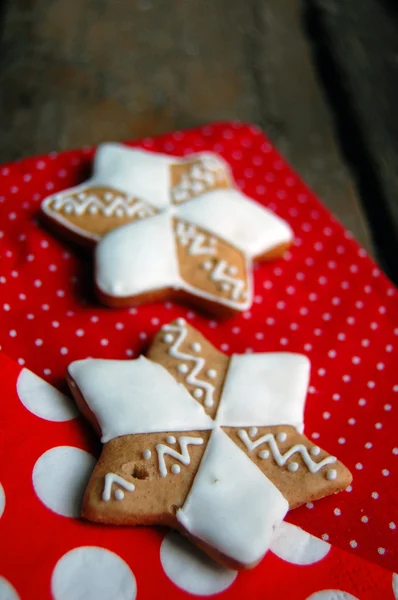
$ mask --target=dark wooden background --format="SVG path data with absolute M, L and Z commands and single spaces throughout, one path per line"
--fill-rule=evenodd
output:
M 393 278 L 397 279 L 398 175 L 398 3 L 393 0 L 5 0 L 0 2 L 0 163 L 34 154 L 116 139 L 123 140 L 191 126 L 219 119 L 237 118 L 259 124 L 296 169 Z

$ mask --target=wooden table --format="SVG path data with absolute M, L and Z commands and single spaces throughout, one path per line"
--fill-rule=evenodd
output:
M 398 186 L 397 173 L 398 136 L 387 146 L 389 164 L 370 160 L 382 142 L 377 139 L 377 123 L 368 126 L 370 105 L 363 99 L 354 128 L 349 111 L 357 108 L 351 99 L 362 87 L 360 74 L 346 61 L 344 39 L 351 41 L 357 18 L 350 27 L 340 5 L 352 17 L 357 1 L 286 0 L 79 0 L 21 0 L 8 3 L 0 23 L 0 163 L 23 156 L 111 140 L 134 138 L 221 119 L 239 119 L 256 123 L 265 130 L 276 145 L 325 203 L 390 272 L 392 221 L 386 217 L 387 200 Z M 383 215 L 372 207 L 365 189 L 371 175 L 373 191 L 383 197 Z M 383 228 L 383 219 L 391 223 L 390 231 L 370 227 L 366 213 Z M 361 0 L 361 7 L 370 5 L 377 15 L 376 0 Z M 349 84 L 342 86 L 338 76 L 344 73 Z M 363 153 L 358 164 L 358 144 L 364 144 Z M 344 131 L 354 138 L 347 147 Z M 380 238 L 388 236 L 387 253 Z M 395 153 L 394 173 L 388 168 Z M 349 50 L 361 54 L 358 44 Z M 386 25 L 379 14 L 379 27 Z M 387 9 L 379 2 L 379 13 Z M 388 36 L 390 44 L 398 43 Z

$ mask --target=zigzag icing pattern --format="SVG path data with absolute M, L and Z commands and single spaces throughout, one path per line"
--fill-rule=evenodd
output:
M 275 436 L 271 433 L 266 434 L 256 440 L 251 440 L 248 434 L 245 430 L 239 430 L 238 435 L 247 448 L 252 451 L 259 446 L 265 443 L 269 445 L 272 455 L 278 466 L 284 466 L 289 458 L 295 454 L 299 453 L 310 472 L 315 473 L 324 467 L 329 464 L 335 463 L 338 460 L 332 456 L 327 457 L 318 463 L 312 460 L 307 448 L 302 444 L 297 444 L 291 447 L 285 454 L 281 454 Z M 296 470 L 299 467 L 296 467 L 292 470 Z
M 201 437 L 181 436 L 178 440 L 181 452 L 179 452 L 163 444 L 156 444 L 156 450 L 158 455 L 159 469 L 160 474 L 162 477 L 166 477 L 168 473 L 164 456 L 169 455 L 178 460 L 185 465 L 190 465 L 190 457 L 188 449 L 188 445 L 203 445 L 204 441 Z M 166 440 L 169 444 L 177 442 L 173 436 L 168 436 Z M 172 471 L 176 474 L 179 472 L 179 468 L 177 469 L 173 468 L 177 465 L 173 465 Z
M 54 210 L 58 211 L 62 210 L 67 214 L 72 214 L 76 216 L 80 216 L 88 213 L 93 215 L 100 213 L 107 217 L 115 216 L 120 217 L 126 216 L 131 217 L 137 215 L 142 218 L 153 215 L 153 210 L 149 207 L 141 202 L 132 198 L 125 198 L 116 195 L 109 198 L 109 202 L 105 202 L 98 196 L 91 193 L 80 193 L 77 197 L 69 196 L 60 196 L 56 197 L 53 203 Z
M 187 335 L 186 323 L 184 319 L 180 318 L 176 320 L 177 325 L 166 325 L 161 329 L 166 332 L 172 332 L 177 333 L 177 338 L 174 340 L 169 340 L 174 342 L 168 351 L 169 355 L 180 360 L 194 362 L 194 365 L 190 372 L 187 374 L 185 379 L 188 384 L 196 386 L 196 388 L 193 392 L 193 396 L 198 400 L 203 394 L 203 390 L 205 394 L 204 406 L 209 407 L 214 405 L 213 394 L 215 387 L 210 383 L 197 378 L 197 375 L 201 372 L 205 365 L 205 360 L 204 358 L 185 353 L 180 351 L 179 348 L 185 339 Z
M 171 189 L 171 194 L 173 199 L 176 203 L 183 202 L 213 187 L 222 174 L 222 170 L 217 162 L 209 157 L 207 157 L 193 164 L 189 172 L 183 174 L 179 183 Z
M 188 250 L 188 254 L 193 256 L 203 254 L 208 254 L 212 255 L 216 254 L 216 238 L 207 236 L 197 231 L 195 225 L 178 221 L 176 228 L 176 235 L 181 245 L 186 246 L 190 243 Z
M 226 273 L 227 270 L 231 270 L 234 271 L 234 267 L 228 265 L 227 261 L 223 260 L 219 260 L 216 264 L 213 270 L 210 274 L 210 279 L 215 282 L 221 282 L 221 286 L 224 291 L 231 290 L 231 298 L 236 301 L 240 299 L 245 287 L 245 282 L 242 280 L 231 276 Z

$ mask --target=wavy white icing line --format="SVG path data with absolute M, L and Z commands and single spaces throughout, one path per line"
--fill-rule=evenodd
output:
M 53 208 L 58 211 L 64 208 L 64 212 L 78 216 L 80 216 L 88 212 L 95 214 L 99 212 L 107 217 L 114 216 L 122 217 L 125 216 L 131 217 L 137 214 L 142 217 L 150 216 L 154 213 L 151 208 L 138 201 L 131 204 L 132 199 L 126 199 L 120 196 L 116 196 L 107 204 L 96 195 L 92 194 L 80 199 L 70 196 L 56 197 L 53 204 Z M 78 195 L 86 196 L 83 192 Z
M 120 476 L 116 474 L 112 473 L 107 473 L 105 476 L 105 481 L 102 496 L 102 501 L 108 501 L 111 499 L 111 495 L 112 487 L 114 483 L 125 490 L 130 492 L 134 491 L 135 487 L 133 483 L 127 481 Z M 124 492 L 120 489 L 115 490 L 115 498 L 118 500 L 122 500 L 124 497 Z
M 188 250 L 189 255 L 194 255 L 208 254 L 212 255 L 216 254 L 216 240 L 214 237 L 210 237 L 209 246 L 203 245 L 206 244 L 209 238 L 205 235 L 197 231 L 195 226 L 193 224 L 189 224 L 179 221 L 176 227 L 176 235 L 181 245 L 185 246 L 190 242 Z
M 188 445 L 202 445 L 204 442 L 203 438 L 186 436 L 181 436 L 178 440 L 181 452 L 179 452 L 163 444 L 156 444 L 156 450 L 158 455 L 159 469 L 160 474 L 162 477 L 166 477 L 168 473 L 165 462 L 164 455 L 169 455 L 178 460 L 186 466 L 190 464 L 190 457 L 188 449 Z M 174 465 L 173 464 L 172 470 L 175 474 L 179 473 L 179 469 L 173 469 Z M 171 442 L 175 444 L 175 441 Z
M 221 178 L 222 174 L 222 170 L 215 160 L 213 160 L 208 157 L 199 161 L 199 164 L 194 163 L 188 173 L 183 174 L 179 183 L 171 189 L 172 199 L 177 203 L 185 201 L 204 192 L 210 187 L 214 186 L 216 180 Z
M 237 301 L 241 296 L 244 290 L 245 286 L 245 282 L 241 279 L 236 278 L 231 276 L 226 273 L 226 270 L 231 269 L 226 260 L 219 260 L 216 264 L 214 270 L 210 274 L 210 279 L 215 282 L 220 282 L 225 285 L 231 286 L 231 298 Z
M 192 370 L 187 375 L 185 379 L 188 384 L 197 386 L 205 391 L 205 397 L 204 404 L 206 407 L 210 407 L 214 405 L 213 394 L 215 387 L 210 383 L 197 378 L 198 373 L 203 369 L 206 363 L 204 358 L 185 353 L 180 351 L 179 348 L 187 336 L 187 330 L 185 326 L 186 323 L 184 319 L 180 318 L 176 320 L 177 325 L 164 325 L 162 328 L 163 331 L 174 332 L 178 333 L 178 337 L 168 351 L 169 355 L 175 358 L 186 361 L 193 361 L 195 364 Z
M 284 466 L 289 458 L 295 454 L 299 453 L 310 472 L 315 473 L 327 465 L 337 461 L 336 457 L 330 456 L 327 457 L 318 463 L 312 460 L 306 447 L 302 444 L 297 444 L 291 447 L 285 454 L 281 454 L 277 443 L 273 434 L 271 433 L 266 434 L 256 440 L 251 440 L 248 434 L 245 430 L 239 430 L 238 435 L 247 448 L 252 451 L 257 447 L 265 443 L 269 445 L 272 455 L 278 466 Z

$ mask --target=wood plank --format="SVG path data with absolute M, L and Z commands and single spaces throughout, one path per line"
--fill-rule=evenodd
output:
M 51 0 L 20 0 L 9 4 L 0 49 L 0 121 L 6 125 L 0 150 L 0 162 L 27 155 L 96 143 L 106 140 L 135 138 L 221 119 L 237 118 L 261 125 L 298 171 L 366 247 L 370 247 L 369 233 L 361 212 L 358 198 L 339 150 L 329 112 L 315 76 L 311 54 L 302 28 L 299 0 L 268 0 L 260 4 L 255 0 L 174 0 L 136 0 Z
M 316 27 L 325 51 L 329 53 L 335 68 L 334 78 L 337 82 L 336 99 L 341 117 L 341 126 L 345 131 L 345 143 L 356 173 L 365 205 L 372 224 L 376 243 L 383 255 L 382 260 L 391 277 L 398 281 L 398 267 L 396 259 L 398 248 L 398 171 L 397 167 L 398 147 L 398 115 L 397 108 L 398 70 L 398 6 L 395 0 L 347 0 L 343 2 L 336 0 L 310 0 L 316 10 Z

